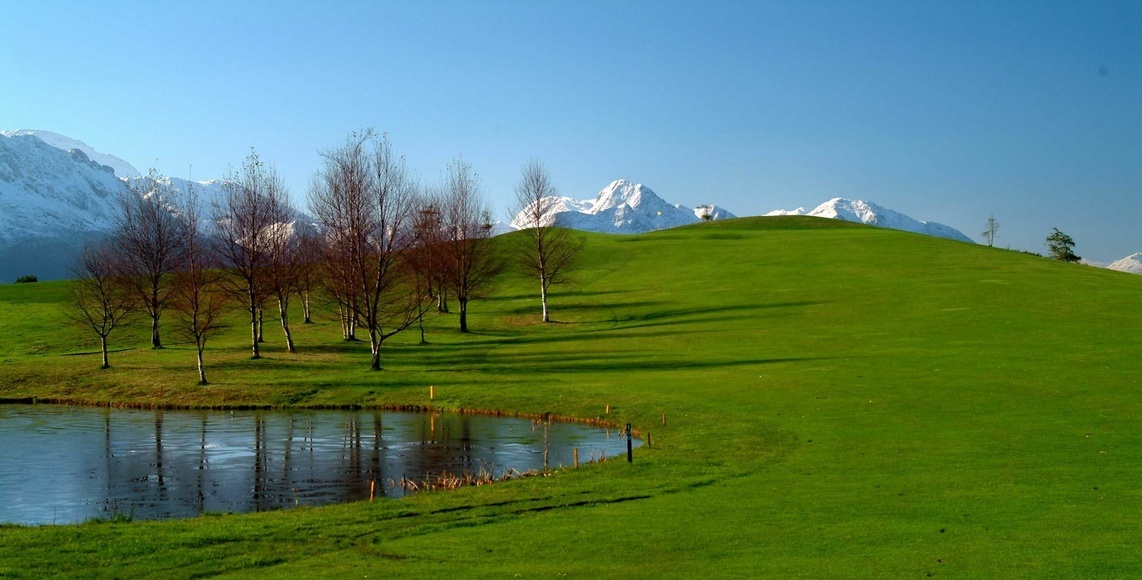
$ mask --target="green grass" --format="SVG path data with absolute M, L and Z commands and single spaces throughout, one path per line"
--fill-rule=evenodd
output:
M 1137 538 L 1142 507 L 1142 277 L 935 238 L 809 218 L 764 218 L 716 222 L 640 236 L 589 235 L 577 284 L 552 294 L 553 325 L 542 325 L 532 282 L 506 276 L 490 298 L 472 303 L 470 336 L 455 332 L 455 314 L 430 320 L 427 347 L 411 331 L 384 345 L 381 373 L 369 373 L 367 344 L 344 344 L 329 312 L 317 324 L 294 327 L 299 354 L 284 354 L 278 328 L 267 325 L 266 359 L 249 361 L 241 322 L 207 348 L 211 387 L 195 387 L 193 349 L 183 344 L 151 352 L 143 328 L 112 336 L 111 370 L 101 371 L 91 338 L 59 321 L 63 284 L 0 285 L 0 397 L 56 398 L 91 403 L 192 405 L 428 405 L 428 385 L 436 385 L 435 406 L 597 417 L 611 404 L 611 419 L 651 433 L 654 447 L 637 450 L 634 465 L 615 461 L 555 475 L 400 500 L 167 522 L 98 523 L 40 528 L 0 527 L 0 575 L 327 576 L 399 575 L 692 577 L 697 576 L 865 577 L 994 576 L 1127 577 L 1142 574 Z

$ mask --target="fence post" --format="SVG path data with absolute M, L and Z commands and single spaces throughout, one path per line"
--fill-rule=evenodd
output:
M 628 463 L 632 463 L 633 461 L 632 431 L 632 426 L 630 422 L 626 424 L 627 450 Z

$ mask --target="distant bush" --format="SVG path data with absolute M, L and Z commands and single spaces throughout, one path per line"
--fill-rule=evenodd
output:
M 15 280 L 15 283 L 33 283 L 38 281 L 37 276 L 33 275 L 26 275 L 20 277 Z

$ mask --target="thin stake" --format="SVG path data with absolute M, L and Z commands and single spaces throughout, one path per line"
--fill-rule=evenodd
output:
M 665 427 L 667 426 L 667 416 L 664 412 L 662 415 L 662 426 Z
M 578 469 L 579 465 L 579 452 L 578 448 L 574 448 L 573 450 L 574 468 Z
M 646 446 L 648 449 L 651 448 L 651 433 L 648 431 L 646 434 Z
M 610 406 L 608 403 L 606 406 L 605 414 L 609 414 L 610 410 Z
M 434 398 L 434 386 L 430 385 L 430 400 L 433 400 Z
M 628 463 L 632 463 L 633 461 L 632 431 L 632 427 L 631 423 L 626 423 L 627 449 Z
M 370 480 L 370 501 L 371 503 L 374 499 L 375 491 L 375 480 Z

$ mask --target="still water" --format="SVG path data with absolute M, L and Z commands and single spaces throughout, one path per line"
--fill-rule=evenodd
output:
M 522 471 L 571 465 L 576 447 L 581 461 L 625 454 L 626 436 L 617 431 L 566 423 L 536 424 L 526 419 L 466 415 L 365 411 L 154 411 L 42 405 L 0 405 L 0 522 L 28 524 L 74 523 L 96 517 L 129 515 L 137 519 L 184 518 L 211 512 L 249 512 L 368 499 L 373 480 L 377 497 L 399 497 L 406 492 L 398 485 L 402 478 L 420 481 L 431 475 L 487 472 L 498 476 L 510 469 Z

